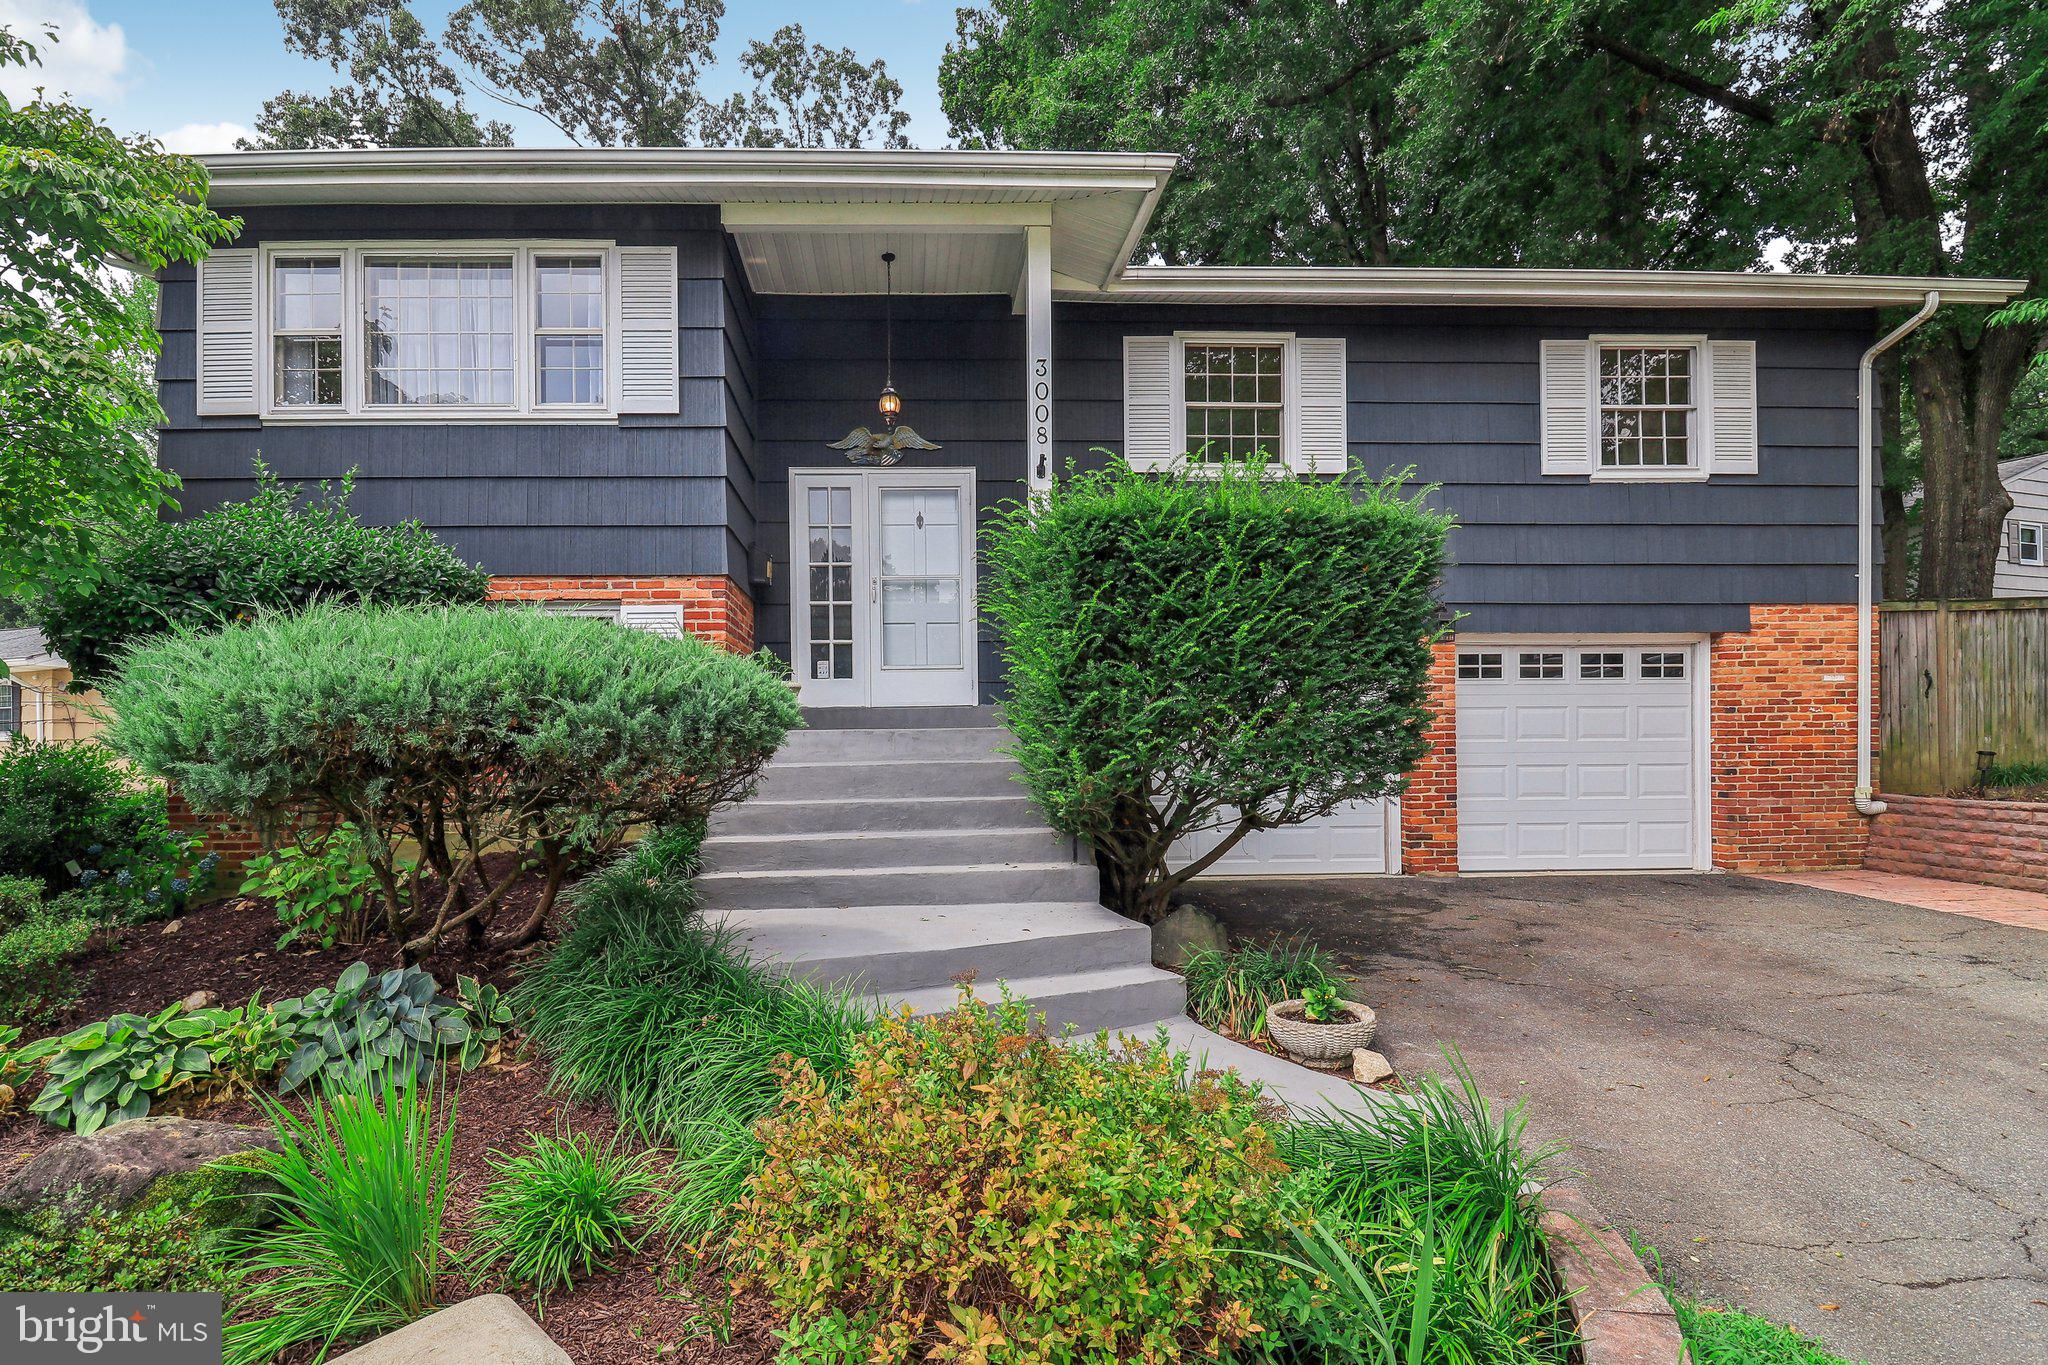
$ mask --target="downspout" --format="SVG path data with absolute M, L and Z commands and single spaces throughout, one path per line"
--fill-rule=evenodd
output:
M 1940 306 L 1940 291 L 1928 291 L 1918 312 L 1864 351 L 1859 368 L 1857 520 L 1857 702 L 1855 809 L 1864 816 L 1876 816 L 1887 810 L 1884 803 L 1874 799 L 1871 748 L 1873 710 L 1874 558 L 1874 516 L 1876 460 L 1874 446 L 1874 365 L 1877 357 L 1904 339 L 1926 321 Z

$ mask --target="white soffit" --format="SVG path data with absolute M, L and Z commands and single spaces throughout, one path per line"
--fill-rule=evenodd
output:
M 886 270 L 879 256 L 886 251 L 897 255 L 893 272 L 895 293 L 911 295 L 1009 294 L 1015 287 L 1025 259 L 1022 230 L 1010 230 L 929 232 L 885 230 L 797 232 L 735 230 L 734 238 L 751 287 L 758 293 L 822 295 L 883 294 Z

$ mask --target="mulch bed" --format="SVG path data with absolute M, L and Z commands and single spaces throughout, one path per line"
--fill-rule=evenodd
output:
M 450 1304 L 480 1292 L 509 1292 L 579 1365 L 632 1365 L 657 1359 L 689 1365 L 764 1365 L 776 1356 L 778 1319 L 763 1301 L 733 1296 L 718 1269 L 687 1253 L 654 1240 L 610 1269 L 538 1304 L 530 1291 L 488 1281 L 471 1284 L 459 1270 L 448 1275 L 441 1298 Z M 78 965 L 91 978 L 78 1004 L 54 1031 L 64 1031 L 118 1012 L 151 1013 L 196 991 L 211 991 L 222 1005 L 238 1005 L 259 989 L 269 1002 L 332 984 L 344 967 L 361 959 L 377 970 L 397 964 L 389 944 L 307 951 L 276 950 L 277 920 L 262 903 L 229 900 L 191 910 L 178 920 L 111 930 Z M 529 1133 L 587 1133 L 602 1143 L 613 1140 L 618 1126 L 610 1109 L 550 1094 L 547 1059 L 532 1050 L 513 1048 L 500 1060 L 461 1078 L 457 1094 L 449 1225 L 451 1248 L 465 1247 L 467 1222 L 492 1175 L 490 1156 L 522 1147 Z M 446 988 L 460 972 L 506 987 L 549 945 L 544 941 L 518 949 L 487 940 L 478 951 L 463 943 L 424 962 Z M 0 1178 L 66 1133 L 17 1110 L 0 1118 Z M 261 1110 L 245 1098 L 188 1108 L 158 1108 L 223 1122 L 260 1123 Z

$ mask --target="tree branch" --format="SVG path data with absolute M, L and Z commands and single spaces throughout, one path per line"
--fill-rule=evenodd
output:
M 1268 96 L 1262 101 L 1266 107 L 1278 110 L 1294 108 L 1322 100 L 1345 88 L 1375 66 L 1396 56 L 1400 50 L 1397 45 L 1387 44 L 1361 55 L 1353 64 L 1335 76 L 1306 90 L 1287 95 Z
M 1775 106 L 1768 101 L 1745 95 L 1725 85 L 1704 78 L 1622 40 L 1589 28 L 1582 32 L 1581 41 L 1590 49 L 1605 53 L 1646 74 L 1696 95 L 1732 112 L 1768 125 L 1778 121 Z

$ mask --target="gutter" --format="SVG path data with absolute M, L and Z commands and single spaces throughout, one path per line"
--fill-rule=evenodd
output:
M 1938 289 L 1929 289 L 1918 311 L 1864 352 L 1859 367 L 1857 521 L 1857 632 L 1856 781 L 1853 804 L 1860 814 L 1873 817 L 1886 811 L 1886 804 L 1874 799 L 1871 746 L 1873 712 L 1874 550 L 1874 519 L 1872 512 L 1876 463 L 1874 445 L 1874 366 L 1876 358 L 1920 327 L 1939 307 L 1943 297 Z

